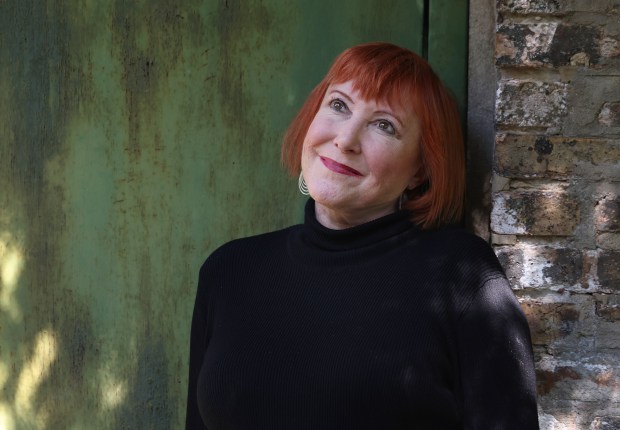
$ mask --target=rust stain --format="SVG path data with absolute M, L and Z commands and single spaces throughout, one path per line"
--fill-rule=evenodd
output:
M 539 395 L 545 395 L 552 391 L 559 382 L 567 380 L 579 380 L 583 377 L 576 371 L 569 367 L 558 367 L 555 371 L 537 370 L 537 390 Z
M 620 386 L 620 382 L 618 380 L 615 376 L 613 370 L 610 369 L 597 374 L 593 379 L 597 385 L 609 387 L 616 388 Z
M 573 332 L 575 324 L 579 321 L 580 313 L 578 309 L 574 304 L 564 303 L 547 303 L 530 302 L 522 304 L 522 308 L 526 316 L 531 330 L 532 342 L 536 345 L 546 345 L 551 343 L 560 338 L 568 336 Z
M 114 3 L 112 31 L 116 45 L 120 48 L 119 61 L 123 69 L 121 80 L 124 89 L 125 107 L 129 129 L 129 140 L 125 149 L 131 160 L 139 158 L 145 145 L 150 146 L 148 131 L 159 127 L 154 116 L 165 101 L 165 94 L 160 94 L 167 74 L 179 60 L 183 45 L 181 28 L 184 18 L 176 2 L 163 0 L 143 4 L 119 0 Z

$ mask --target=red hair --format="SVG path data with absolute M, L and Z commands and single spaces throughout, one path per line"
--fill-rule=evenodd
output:
M 409 192 L 404 207 L 411 212 L 411 220 L 424 229 L 435 228 L 460 221 L 463 213 L 465 188 L 465 151 L 457 106 L 453 98 L 426 61 L 412 51 L 387 43 L 367 43 L 347 49 L 336 58 L 326 76 L 312 91 L 284 135 L 282 149 L 282 162 L 293 176 L 299 175 L 301 168 L 301 154 L 306 133 L 317 112 L 330 85 L 352 81 L 354 89 L 366 100 L 374 100 L 411 109 L 419 119 L 421 128 L 420 149 L 420 160 L 424 177 L 422 185 Z M 416 166 L 411 166 L 412 174 Z

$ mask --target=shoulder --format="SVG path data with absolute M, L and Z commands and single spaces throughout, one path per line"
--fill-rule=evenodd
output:
M 431 244 L 438 247 L 450 248 L 454 248 L 455 246 L 464 247 L 475 249 L 481 249 L 489 247 L 488 243 L 478 236 L 463 228 L 448 226 L 440 229 L 430 230 L 423 230 L 420 237 L 422 237 Z
M 448 285 L 459 285 L 458 290 L 463 292 L 467 291 L 474 292 L 488 280 L 505 277 L 503 269 L 491 246 L 485 240 L 462 228 L 447 227 L 442 229 L 422 232 L 419 236 L 417 247 L 428 268 L 433 268 L 437 273 L 438 278 L 443 279 Z
M 287 239 L 290 233 L 301 226 L 296 225 L 290 227 L 270 232 L 234 239 L 221 245 L 212 252 L 206 259 L 202 265 L 200 270 L 201 274 L 207 271 L 211 271 L 233 262 L 246 261 L 250 258 L 276 253 L 280 249 L 285 250 Z
M 467 262 L 485 261 L 499 264 L 496 256 L 491 246 L 485 240 L 474 234 L 462 228 L 452 227 L 448 227 L 437 230 L 427 231 L 423 232 L 420 236 L 423 245 L 430 253 L 438 255 L 443 255 L 452 260 Z
M 213 300 L 215 292 L 223 290 L 226 286 L 235 285 L 239 279 L 244 280 L 250 279 L 256 270 L 262 270 L 266 267 L 265 260 L 273 259 L 286 252 L 286 242 L 289 234 L 296 226 L 280 230 L 232 240 L 216 248 L 206 259 L 201 266 L 199 272 L 197 300 L 203 303 Z

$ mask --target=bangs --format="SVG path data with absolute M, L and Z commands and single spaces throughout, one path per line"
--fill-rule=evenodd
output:
M 386 104 L 391 108 L 413 113 L 419 121 L 421 130 L 420 147 L 420 165 L 411 166 L 412 171 L 421 167 L 425 182 L 409 193 L 403 207 L 411 212 L 411 220 L 424 229 L 434 228 L 456 222 L 461 218 L 463 211 L 465 187 L 465 152 L 457 105 L 453 98 L 426 61 L 416 53 L 389 43 L 375 42 L 355 46 L 344 51 L 335 60 L 328 73 L 309 95 L 284 135 L 281 155 L 283 163 L 294 177 L 301 172 L 301 158 L 305 136 L 319 108 L 330 85 L 351 82 L 354 90 L 366 101 L 374 101 Z
M 406 108 L 411 106 L 417 80 L 418 70 L 424 63 L 415 53 L 404 51 L 397 47 L 393 49 L 385 49 L 384 45 L 378 46 L 374 49 L 367 49 L 359 53 L 353 48 L 339 57 L 333 65 L 325 79 L 329 84 L 336 84 L 352 81 L 354 88 L 365 101 L 374 100 L 385 103 L 391 107 Z

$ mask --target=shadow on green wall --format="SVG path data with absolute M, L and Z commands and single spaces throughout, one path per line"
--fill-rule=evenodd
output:
M 288 122 L 335 55 L 355 43 L 376 40 L 391 41 L 421 52 L 424 0 L 263 1 L 151 0 L 96 2 L 83 0 L 53 1 L 26 0 L 0 3 L 0 360 L 0 427 L 5 430 L 73 428 L 180 429 L 184 418 L 189 326 L 198 270 L 205 257 L 220 244 L 233 238 L 276 229 L 299 222 L 304 200 L 279 165 L 279 139 Z

